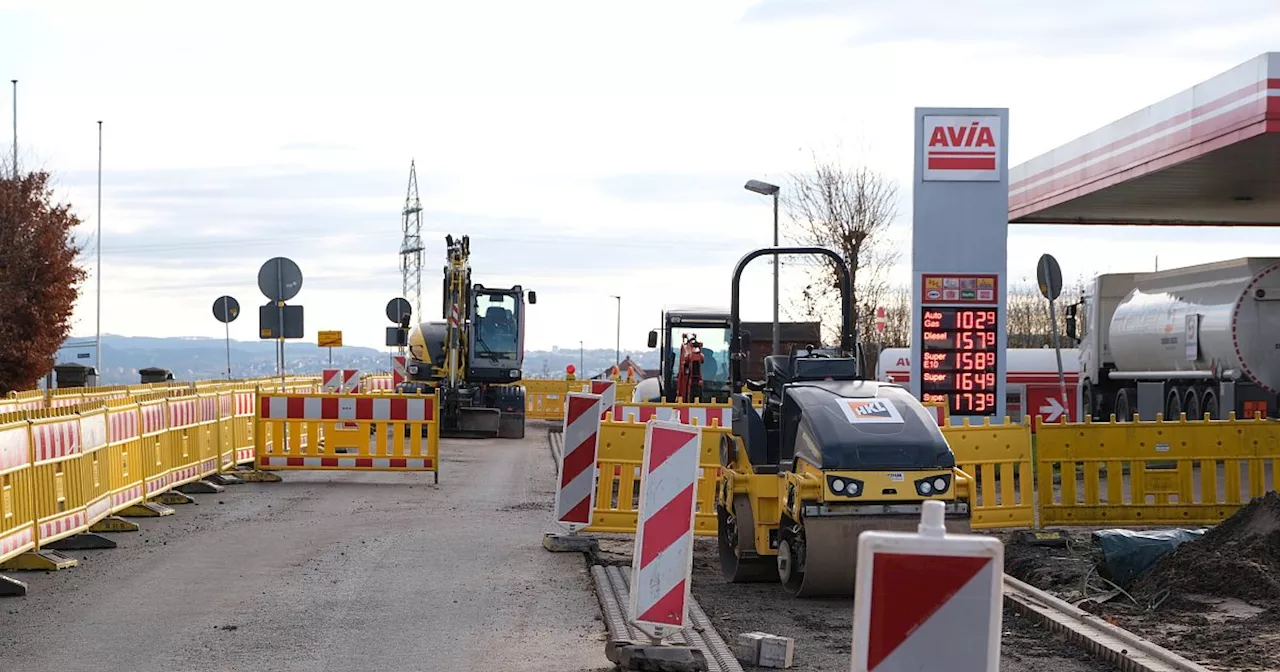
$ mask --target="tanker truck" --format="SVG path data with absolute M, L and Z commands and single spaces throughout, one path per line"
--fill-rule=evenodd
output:
M 1276 417 L 1280 368 L 1280 258 L 1250 257 L 1156 272 L 1104 274 L 1095 277 L 1078 303 L 1066 306 L 1066 334 L 1079 342 L 1082 413 L 1102 422 L 1114 414 L 1117 420 L 1154 420 L 1158 413 L 1175 420 L 1182 412 L 1189 418 L 1224 419 L 1233 410 L 1237 417 Z

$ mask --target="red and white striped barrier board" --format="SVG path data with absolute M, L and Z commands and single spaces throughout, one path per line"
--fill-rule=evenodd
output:
M 725 406 L 708 407 L 704 406 L 666 406 L 650 404 L 630 404 L 626 405 L 614 406 L 612 416 L 614 422 L 634 422 L 645 423 L 654 418 L 661 420 L 691 424 L 695 421 L 701 426 L 709 426 L 714 421 L 719 421 L 719 427 L 732 427 L 732 408 Z
M 945 652 L 945 668 L 959 672 L 998 672 L 1002 622 L 1003 545 L 998 539 L 977 535 L 946 535 L 942 501 L 925 501 L 919 533 L 865 532 L 859 535 L 855 592 L 852 671 L 857 672 L 903 672 L 939 668 L 939 652 Z
M 359 386 L 358 369 L 324 369 L 322 373 L 322 392 L 329 393 L 355 393 Z
M 32 426 L 33 453 L 36 463 L 49 461 L 72 456 L 80 453 L 80 430 L 78 420 L 72 419 Z
M 403 355 L 397 355 L 392 357 L 392 383 L 393 389 L 398 389 L 400 384 L 407 382 L 408 378 L 407 363 L 407 357 Z
M 694 534 L 695 494 L 699 465 L 700 427 L 665 421 L 653 421 L 646 426 L 637 530 L 633 559 L 629 609 L 629 619 L 641 630 L 653 638 L 660 640 L 680 630 L 687 622 Z
M 167 403 L 169 408 L 169 428 L 173 429 L 196 425 L 200 422 L 200 412 L 197 399 L 169 399 Z
M 262 395 L 260 403 L 261 418 L 267 420 L 282 420 L 333 421 L 344 420 L 426 422 L 434 421 L 434 398 L 387 397 L 383 398 L 329 398 L 308 396 Z
M 574 532 L 590 525 L 595 502 L 598 447 L 602 400 L 597 394 L 569 393 L 565 409 L 563 436 L 563 449 L 560 462 L 560 473 L 555 502 L 556 522 Z
M 368 377 L 361 383 L 361 393 L 367 393 L 377 391 L 392 391 L 394 387 L 392 378 L 381 375 Z
M 591 380 L 589 386 L 589 394 L 598 395 L 601 399 L 601 409 L 602 417 L 607 417 L 614 407 L 616 398 L 616 382 L 609 380 Z

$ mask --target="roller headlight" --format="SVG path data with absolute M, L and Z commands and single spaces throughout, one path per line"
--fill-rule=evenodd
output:
M 847 477 L 828 476 L 828 485 L 831 492 L 836 495 L 841 496 L 853 497 L 861 495 L 864 487 L 861 481 Z
M 915 481 L 916 492 L 921 496 L 925 497 L 941 495 L 949 490 L 951 478 L 949 474 L 947 475 L 932 476 Z

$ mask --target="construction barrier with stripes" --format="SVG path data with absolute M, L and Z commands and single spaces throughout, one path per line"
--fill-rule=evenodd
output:
M 13 394 L 0 400 L 0 570 L 51 570 L 75 566 L 78 562 L 57 550 L 115 547 L 113 542 L 95 533 L 138 530 L 127 518 L 170 515 L 172 505 L 193 501 L 181 492 L 211 491 L 227 475 L 258 476 L 251 480 L 279 480 L 263 472 L 290 469 L 414 470 L 438 472 L 438 399 L 431 395 L 319 394 L 319 378 L 297 377 L 242 381 L 173 382 L 117 387 L 71 388 Z M 0 576 L 0 595 L 25 593 L 20 583 Z
M 1231 417 L 1226 420 L 1157 420 L 1153 422 L 1040 424 L 1034 450 L 1030 426 L 1011 422 L 944 424 L 940 428 L 954 453 L 957 465 L 974 479 L 969 485 L 972 528 L 979 529 L 1115 525 L 1213 525 L 1280 483 L 1280 424 L 1261 419 L 1241 420 Z M 645 422 L 652 418 L 673 419 L 703 426 L 699 477 L 695 498 L 695 533 L 704 537 L 717 534 L 714 506 L 715 481 L 719 478 L 719 442 L 730 430 L 731 408 L 712 404 L 617 404 L 601 423 L 596 501 L 592 521 L 586 532 L 635 533 Z
M 439 456 L 438 395 L 407 395 L 385 396 L 326 394 L 267 393 L 260 396 L 255 448 L 257 468 L 266 471 L 300 469 L 378 471 L 432 471 L 438 483 Z

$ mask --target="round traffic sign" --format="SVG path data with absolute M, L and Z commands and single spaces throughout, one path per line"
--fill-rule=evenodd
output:
M 288 301 L 298 294 L 302 286 L 303 276 L 297 264 L 288 258 L 282 257 L 275 257 L 264 263 L 258 274 L 258 287 L 267 298 L 273 301 Z
M 404 316 L 411 315 L 411 306 L 408 301 L 403 298 L 397 297 L 389 301 L 386 307 L 385 312 L 388 319 L 395 324 L 399 324 Z
M 218 322 L 229 323 L 235 320 L 240 312 L 240 308 L 236 299 L 230 296 L 225 295 L 215 300 L 213 307 L 213 313 Z
M 1062 290 L 1062 276 L 1060 266 L 1054 257 L 1049 254 L 1043 254 L 1037 263 L 1037 278 L 1039 289 L 1044 297 L 1052 301 L 1058 298 Z

